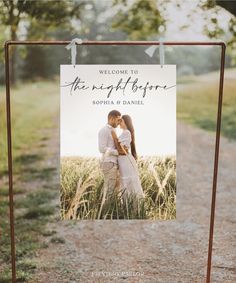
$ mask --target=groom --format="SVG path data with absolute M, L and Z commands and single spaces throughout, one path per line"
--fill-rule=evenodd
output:
M 124 155 L 123 151 L 120 149 L 116 149 L 114 141 L 111 134 L 112 129 L 116 128 L 120 124 L 121 118 L 121 114 L 118 110 L 113 110 L 109 112 L 107 119 L 107 124 L 99 131 L 98 136 L 98 140 L 99 150 L 102 155 L 101 168 L 104 175 L 104 190 L 103 195 L 108 198 L 112 195 L 119 183 L 118 176 L 118 155 Z

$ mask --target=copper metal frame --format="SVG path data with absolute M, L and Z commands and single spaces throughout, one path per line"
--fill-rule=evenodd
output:
M 6 41 L 4 46 L 5 52 L 5 74 L 6 96 L 6 108 L 7 130 L 8 161 L 9 202 L 10 218 L 11 246 L 11 255 L 12 277 L 12 282 L 16 283 L 16 265 L 15 244 L 14 221 L 13 176 L 12 148 L 11 115 L 10 90 L 10 79 L 9 56 L 9 47 L 12 45 L 66 45 L 70 43 L 70 41 Z M 219 149 L 220 141 L 221 119 L 223 92 L 224 74 L 225 56 L 226 44 L 223 42 L 165 42 L 162 44 L 169 46 L 221 46 L 221 56 L 220 75 L 218 99 L 217 121 L 216 128 L 215 146 L 214 163 L 214 168 L 212 188 L 212 193 L 211 212 L 210 221 L 209 238 L 208 251 L 207 270 L 206 283 L 210 283 L 211 269 L 214 224 L 215 210 L 216 197 L 217 179 L 218 171 Z M 84 41 L 81 45 L 158 45 L 161 43 L 157 41 Z

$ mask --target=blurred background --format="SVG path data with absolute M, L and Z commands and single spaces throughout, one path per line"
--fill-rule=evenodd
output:
M 192 1 L 166 1 L 144 0 L 84 1 L 80 0 L 68 1 L 29 1 L 25 0 L 19 1 L 14 0 L 10 1 L 1 1 L 0 7 L 1 31 L 1 44 L 6 40 L 70 40 L 75 37 L 80 37 L 84 40 L 158 40 L 161 35 L 167 41 L 195 41 L 222 40 L 227 43 L 227 49 L 226 68 L 235 67 L 235 28 L 235 1 L 216 1 L 212 0 Z M 58 66 L 62 63 L 69 63 L 69 52 L 64 48 L 56 47 L 22 46 L 12 50 L 12 82 L 42 78 L 51 79 L 58 74 Z M 196 75 L 219 70 L 219 54 L 217 49 L 205 49 L 201 47 L 185 47 L 173 49 L 166 48 L 167 63 L 177 63 L 179 75 Z M 107 48 L 101 47 L 83 48 L 79 47 L 78 63 L 109 63 L 136 62 L 137 58 L 144 63 L 155 63 L 159 60 L 147 58 L 143 52 L 143 47 L 125 53 L 126 48 L 115 47 Z M 4 56 L 2 48 L 1 53 L 1 73 L 0 82 L 4 83 Z
M 86 0 L 37 1 L 23 0 L 2 0 L 0 4 L 0 40 L 2 47 L 0 51 L 0 181 L 0 216 L 1 220 L 0 241 L 0 282 L 11 282 L 10 259 L 10 244 L 8 212 L 7 145 L 6 140 L 4 54 L 4 40 L 70 40 L 76 37 L 88 40 L 157 40 L 161 37 L 166 41 L 223 41 L 227 44 L 222 122 L 222 136 L 232 143 L 228 157 L 235 151 L 236 127 L 236 98 L 235 94 L 236 60 L 236 2 L 211 0 L 194 1 L 164 0 Z M 52 275 L 51 279 L 45 276 L 46 271 L 53 270 L 49 264 L 47 268 L 43 265 L 46 257 L 53 262 L 58 255 L 55 245 L 66 244 L 64 232 L 68 227 L 56 225 L 59 207 L 58 203 L 59 187 L 58 171 L 59 165 L 59 64 L 71 64 L 70 53 L 64 46 L 12 46 L 10 52 L 11 88 L 14 178 L 17 272 L 19 282 L 56 282 L 73 282 L 74 270 L 73 264 L 65 268 L 65 263 L 56 265 L 59 275 Z M 176 47 L 165 46 L 165 64 L 177 64 L 177 119 L 181 123 L 207 131 L 207 136 L 212 137 L 216 128 L 217 102 L 221 48 L 217 47 L 188 46 Z M 145 46 L 77 46 L 77 64 L 159 64 L 158 49 L 151 59 L 145 52 Z M 230 179 L 232 168 L 225 167 L 225 179 Z M 50 258 L 46 251 L 53 246 L 54 257 Z M 220 275 L 216 282 L 225 282 Z M 207 180 L 210 184 L 212 180 L 210 175 Z M 28 260 L 37 255 L 37 260 Z M 199 142 L 196 137 L 193 142 Z M 212 172 L 212 166 L 208 169 Z

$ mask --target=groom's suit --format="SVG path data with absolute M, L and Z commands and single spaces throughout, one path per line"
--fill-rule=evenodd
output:
M 103 154 L 101 163 L 101 168 L 104 175 L 104 192 L 106 196 L 106 198 L 109 198 L 114 191 L 116 187 L 118 179 L 118 156 L 119 154 L 115 146 L 115 144 L 111 134 L 112 129 L 114 129 L 113 127 L 108 124 L 107 124 L 99 131 L 98 136 L 98 141 L 99 151 Z

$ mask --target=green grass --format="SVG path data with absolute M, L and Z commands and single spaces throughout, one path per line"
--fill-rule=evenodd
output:
M 48 206 L 48 203 L 53 194 L 51 191 L 49 200 L 48 199 L 48 195 L 45 188 L 45 194 L 43 194 L 43 190 L 25 195 L 25 198 L 20 198 L 17 203 L 16 207 L 20 205 L 26 211 L 22 215 L 17 213 L 16 208 L 15 219 L 16 250 L 17 270 L 17 282 L 27 282 L 36 268 L 32 261 L 27 263 L 27 260 L 35 256 L 38 249 L 43 247 L 40 243 L 39 238 L 40 234 L 44 236 L 44 226 L 49 220 L 50 215 L 54 212 L 54 208 Z M 3 232 L 0 242 L 0 264 L 4 263 L 5 267 L 2 274 L 0 276 L 0 282 L 11 282 L 10 263 L 10 249 L 9 224 L 5 213 L 8 211 L 8 201 L 6 197 L 0 199 L 0 215 L 3 220 L 1 223 L 1 229 Z M 46 204 L 46 207 L 43 205 Z
M 53 236 L 50 240 L 51 243 L 62 244 L 66 243 L 65 242 L 65 239 L 61 237 L 57 236 Z
M 19 199 L 15 205 L 18 208 L 28 208 L 33 207 L 37 208 L 40 205 L 48 204 L 49 200 L 53 199 L 55 196 L 55 191 L 48 191 L 44 189 L 37 189 L 37 191 L 31 192 L 27 194 L 24 198 Z
M 42 235 L 45 237 L 49 237 L 55 234 L 57 232 L 54 230 L 46 230 L 42 232 Z
M 9 193 L 9 188 L 7 186 L 3 186 L 2 188 L 1 186 L 0 193 L 0 197 L 4 197 L 3 196 L 7 197 Z M 25 193 L 25 190 L 23 188 L 19 188 L 18 187 L 14 188 L 14 194 L 21 194 Z
M 59 110 L 59 81 L 40 81 L 42 82 L 27 83 L 16 85 L 11 91 L 11 110 L 12 132 L 12 137 L 13 155 L 14 163 L 30 162 L 34 156 L 25 156 L 29 159 L 24 161 L 24 151 L 35 144 L 39 145 L 44 141 L 48 139 L 47 135 L 43 132 L 39 133 L 38 129 L 47 129 L 52 128 L 55 124 L 55 117 Z M 1 156 L 0 171 L 0 175 L 6 172 L 7 164 L 7 154 L 6 131 L 5 96 L 5 89 L 2 85 L 0 88 L 0 96 L 1 100 L 0 107 L 0 127 L 1 131 L 0 142 L 0 146 L 2 154 Z
M 188 81 L 186 77 L 183 84 L 177 86 L 178 95 L 177 102 L 177 118 L 198 127 L 208 131 L 214 132 L 216 128 L 217 107 L 218 101 L 219 73 L 211 73 L 203 76 L 195 77 L 195 79 L 191 76 Z M 236 69 L 228 69 L 225 73 L 224 92 L 222 114 L 221 134 L 229 139 L 236 140 L 236 86 L 235 81 L 236 73 Z
M 53 207 L 48 203 L 57 195 L 56 186 L 50 186 L 50 180 L 55 173 L 57 168 L 41 166 L 42 161 L 46 158 L 44 150 L 44 145 L 49 138 L 51 128 L 55 126 L 59 108 L 59 96 L 58 81 L 51 82 L 43 82 L 27 83 L 13 87 L 11 91 L 12 136 L 13 156 L 13 168 L 14 184 L 13 188 L 14 194 L 15 230 L 17 282 L 28 282 L 37 267 L 33 259 L 38 249 L 47 247 L 46 243 L 41 243 L 39 238 L 46 235 L 50 238 L 55 233 L 47 231 L 45 227 L 54 212 L 55 207 Z M 1 131 L 0 142 L 1 157 L 0 168 L 0 215 L 1 223 L 0 228 L 1 232 L 0 243 L 0 265 L 1 267 L 0 282 L 11 282 L 10 245 L 9 213 L 7 173 L 7 154 L 6 131 L 5 98 L 5 88 L 0 86 L 0 127 Z
M 41 217 L 50 215 L 54 213 L 54 207 L 47 206 L 45 207 L 33 207 L 28 210 L 23 216 L 24 218 L 29 219 L 34 219 L 39 218 Z

